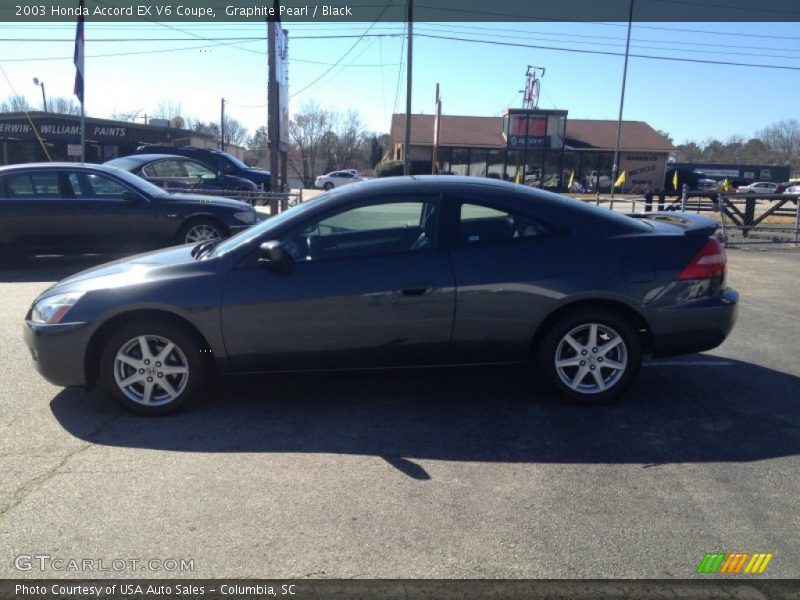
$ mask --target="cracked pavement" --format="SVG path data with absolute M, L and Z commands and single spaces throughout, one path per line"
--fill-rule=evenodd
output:
M 195 408 L 178 415 L 154 419 L 131 416 L 97 391 L 63 390 L 44 381 L 34 369 L 21 337 L 22 320 L 31 300 L 51 282 L 91 265 L 91 259 L 28 260 L 20 269 L 0 271 L 0 356 L 3 384 L 0 393 L 0 578 L 85 577 L 87 573 L 14 569 L 14 558 L 22 553 L 81 559 L 193 559 L 194 572 L 134 571 L 91 573 L 93 577 L 437 577 L 573 577 L 680 578 L 691 576 L 706 551 L 774 552 L 775 556 L 763 577 L 800 577 L 800 424 L 800 365 L 797 361 L 799 254 L 729 250 L 730 282 L 742 294 L 740 320 L 730 339 L 716 351 L 645 366 L 637 383 L 622 404 L 592 410 L 562 405 L 521 374 L 448 373 L 257 378 L 219 382 Z

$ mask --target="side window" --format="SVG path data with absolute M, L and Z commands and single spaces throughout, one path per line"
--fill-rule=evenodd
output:
M 184 161 L 183 165 L 188 176 L 191 177 L 198 177 L 204 179 L 216 179 L 216 174 L 206 166 L 192 161 Z
M 104 175 L 93 173 L 86 173 L 85 180 L 87 185 L 91 187 L 92 195 L 105 198 L 122 199 L 123 193 L 128 190 L 116 181 Z
M 152 171 L 156 177 L 165 178 L 177 178 L 186 176 L 181 164 L 175 160 L 162 160 L 164 161 L 159 161 L 150 165 Z
M 438 211 L 438 199 L 431 198 L 377 203 L 351 208 L 306 224 L 288 234 L 281 240 L 287 253 L 296 261 L 305 261 L 372 256 L 422 250 L 436 246 Z
M 236 172 L 236 168 L 234 164 L 227 160 L 222 159 L 217 162 L 222 164 L 222 171 L 228 174 L 232 174 Z
M 519 239 L 550 236 L 555 232 L 551 226 L 541 223 L 530 217 L 483 205 L 470 203 L 462 203 L 460 209 L 458 235 L 458 244 L 464 246 L 491 243 L 501 243 Z
M 80 177 L 75 173 L 68 173 L 67 178 L 68 182 L 72 189 L 73 195 L 76 197 L 81 197 L 89 195 L 89 190 L 85 189 L 85 185 L 82 181 Z
M 58 174 L 55 172 L 41 172 L 37 173 L 28 173 L 17 175 L 12 175 L 7 178 L 7 184 L 9 197 L 22 199 L 26 198 L 45 197 L 61 197 L 58 180 Z

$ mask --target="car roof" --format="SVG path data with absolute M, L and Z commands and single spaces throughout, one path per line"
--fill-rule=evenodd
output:
M 67 168 L 76 169 L 74 168 L 93 169 L 110 169 L 102 164 L 90 163 L 66 162 L 40 162 L 38 163 L 21 163 L 10 165 L 0 166 L 0 174 L 18 170 L 43 170 L 56 168 L 60 169 Z
M 146 162 L 156 160 L 169 159 L 190 160 L 196 162 L 202 162 L 195 158 L 183 156 L 182 155 L 154 153 L 155 154 L 140 154 L 125 156 L 120 158 L 136 160 L 142 162 Z

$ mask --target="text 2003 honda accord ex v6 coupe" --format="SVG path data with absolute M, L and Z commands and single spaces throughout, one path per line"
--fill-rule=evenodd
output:
M 39 371 L 55 385 L 92 387 L 97 382 L 126 407 L 145 413 L 162 413 L 179 407 L 200 393 L 209 374 L 529 363 L 566 398 L 583 403 L 599 403 L 618 395 L 636 376 L 644 354 L 664 356 L 708 350 L 723 342 L 735 322 L 738 294 L 725 285 L 726 258 L 722 247 L 711 235 L 717 225 L 708 218 L 672 213 L 634 219 L 554 194 L 492 180 L 441 176 L 381 179 L 336 189 L 225 240 L 175 247 L 106 264 L 65 279 L 38 296 L 26 318 L 25 337 Z

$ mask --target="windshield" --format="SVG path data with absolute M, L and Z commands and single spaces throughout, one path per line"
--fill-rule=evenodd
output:
M 249 170 L 249 167 L 244 163 L 233 155 L 226 153 L 221 153 L 231 162 L 239 168 L 245 170 Z
M 142 160 L 137 160 L 130 157 L 125 157 L 121 158 L 118 158 L 102 163 L 106 166 L 119 168 L 128 171 L 130 171 L 138 167 L 142 164 Z
M 133 187 L 145 193 L 152 195 L 162 196 L 167 193 L 161 188 L 129 172 L 110 165 L 104 165 L 111 173 Z
M 296 205 L 288 210 L 277 215 L 270 217 L 266 220 L 243 231 L 219 243 L 207 256 L 219 256 L 226 253 L 251 243 L 254 239 L 262 237 L 267 241 L 269 232 L 278 227 L 290 219 L 300 215 L 305 211 L 317 205 L 326 199 L 330 197 L 330 193 L 326 193 L 304 203 Z

